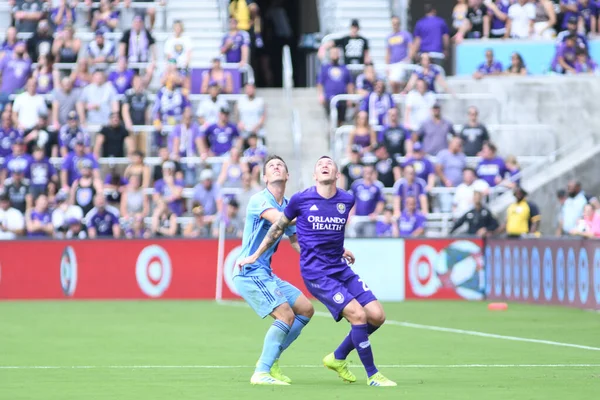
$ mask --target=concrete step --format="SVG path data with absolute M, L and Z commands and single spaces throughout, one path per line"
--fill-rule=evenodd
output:
M 389 10 L 390 8 L 389 0 L 370 0 L 366 1 L 362 0 L 344 0 L 339 2 L 338 9 L 343 8 L 369 9 L 378 8 L 384 8 Z
M 370 7 L 366 9 L 364 8 L 356 8 L 344 7 L 337 10 L 336 14 L 337 18 L 342 20 L 347 19 L 349 26 L 351 19 L 358 19 L 361 26 L 363 21 L 368 18 L 376 18 L 380 19 L 384 16 L 389 14 L 389 7 Z

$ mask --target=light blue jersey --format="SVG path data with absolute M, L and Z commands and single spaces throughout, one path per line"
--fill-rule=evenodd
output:
M 268 220 L 261 218 L 262 213 L 270 209 L 274 209 L 282 213 L 288 203 L 288 199 L 284 198 L 281 205 L 278 204 L 275 198 L 267 188 L 251 197 L 248 205 L 242 243 L 242 251 L 239 258 L 246 257 L 254 253 L 258 248 L 272 225 Z M 266 269 L 269 273 L 271 269 L 271 259 L 277 248 L 281 238 L 262 254 L 255 264 L 245 266 L 242 275 L 251 275 L 261 269 Z M 296 226 L 291 226 L 286 229 L 285 233 L 288 237 L 296 233 Z

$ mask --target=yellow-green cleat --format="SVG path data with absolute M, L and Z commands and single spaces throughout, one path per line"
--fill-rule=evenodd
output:
M 397 386 L 397 383 L 388 379 L 379 372 L 378 372 L 367 379 L 367 385 L 372 386 L 383 386 L 390 387 Z
M 356 377 L 348 368 L 348 364 L 346 360 L 336 360 L 333 352 L 324 357 L 323 361 L 323 365 L 328 368 L 336 372 L 340 378 L 346 382 L 352 383 L 356 381 Z
M 255 372 L 252 376 L 250 381 L 252 385 L 275 385 L 286 386 L 290 384 L 274 378 L 269 373 L 263 372 Z
M 279 365 L 279 361 L 275 359 L 275 361 L 271 368 L 270 372 L 271 376 L 280 381 L 290 384 L 292 383 L 292 380 L 287 376 L 282 373 Z

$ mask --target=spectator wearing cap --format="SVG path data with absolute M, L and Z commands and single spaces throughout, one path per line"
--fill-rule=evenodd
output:
M 9 194 L 5 192 L 0 192 L 0 240 L 13 240 L 25 233 L 25 220 L 22 212 L 11 206 L 11 202 Z
M 337 47 L 343 49 L 344 61 L 346 65 L 353 64 L 363 64 L 371 62 L 368 40 L 359 34 L 359 22 L 356 18 L 351 21 L 349 34 L 340 38 L 324 43 L 319 50 L 319 58 L 323 59 L 327 50 L 333 47 Z
M 568 198 L 565 201 L 561 208 L 561 215 L 559 221 L 559 228 L 561 233 L 567 234 L 577 227 L 577 223 L 583 214 L 583 208 L 588 201 L 579 181 L 572 180 L 568 182 L 567 189 Z
M 411 64 L 414 58 L 413 35 L 407 31 L 400 29 L 400 18 L 397 16 L 392 16 L 391 21 L 392 29 L 392 33 L 387 36 L 386 41 L 386 51 L 385 62 L 389 65 L 388 76 L 392 89 L 392 93 L 400 93 L 407 81 L 408 69 L 408 64 Z
M 77 239 L 83 240 L 84 239 L 88 239 L 87 228 L 82 222 L 82 218 L 71 217 L 66 220 L 66 230 L 62 236 L 64 236 L 64 239 L 72 240 Z M 56 239 L 56 233 L 55 236 Z
M 240 133 L 244 138 L 248 138 L 249 135 L 254 134 L 258 136 L 263 142 L 266 133 L 264 127 L 266 120 L 266 106 L 263 98 L 256 96 L 256 86 L 252 83 L 247 83 L 244 88 L 245 95 L 238 100 L 235 108 L 238 122 L 237 126 Z
M 412 155 L 405 160 L 403 167 L 410 165 L 413 167 L 417 177 L 421 179 L 427 183 L 426 189 L 428 192 L 432 190 L 435 184 L 435 165 L 427 157 L 423 149 L 423 145 L 419 142 L 414 142 Z
M 168 206 L 169 210 L 178 216 L 182 215 L 184 211 L 184 203 L 182 195 L 185 184 L 182 179 L 177 179 L 175 175 L 175 166 L 172 161 L 168 161 L 162 164 L 163 174 L 162 179 L 155 181 L 153 199 L 155 203 L 162 201 Z
M 224 224 L 225 238 L 236 238 L 238 239 L 242 237 L 244 221 L 241 218 L 239 214 L 239 204 L 235 199 L 231 199 L 226 205 L 224 213 L 219 213 L 216 217 L 212 225 L 212 236 L 218 239 L 221 224 Z
M 340 182 L 340 187 L 348 191 L 352 185 L 356 180 L 361 178 L 363 174 L 364 164 L 361 158 L 361 153 L 362 147 L 355 145 L 350 148 L 349 161 L 343 167 L 341 171 Z
M 470 235 L 476 235 L 480 237 L 484 237 L 492 235 L 499 227 L 498 222 L 490 210 L 483 205 L 483 193 L 475 191 L 473 197 L 474 207 L 468 211 L 458 219 L 454 223 L 450 233 L 451 234 L 455 232 L 459 229 L 466 223 L 467 227 L 466 233 Z
M 37 84 L 34 78 L 27 80 L 26 91 L 18 95 L 17 96 L 13 104 L 13 120 L 17 123 L 19 130 L 28 130 L 33 128 L 38 122 L 40 115 L 49 113 L 44 97 L 36 93 Z
M 575 65 L 577 58 L 577 51 L 578 49 L 576 41 L 576 36 L 572 35 L 565 39 L 565 41 L 556 48 L 555 56 L 552 62 L 551 67 L 552 71 L 561 74 L 576 74 Z
M 27 50 L 29 57 L 33 60 L 38 60 L 39 56 L 42 55 L 50 54 L 54 40 L 52 32 L 49 25 L 48 20 L 42 18 L 39 22 L 36 30 L 32 37 L 27 40 Z
M 78 179 L 82 176 L 81 171 L 82 167 L 85 165 L 91 168 L 95 179 L 100 179 L 99 166 L 97 161 L 93 154 L 85 153 L 85 142 L 79 137 L 74 144 L 74 150 L 68 153 L 64 159 L 61 168 L 61 182 L 65 190 L 69 190 L 74 181 Z M 89 160 L 84 163 L 83 160 Z
M 1 79 L 0 92 L 1 97 L 0 102 L 0 109 L 3 110 L 5 105 L 8 101 L 8 96 L 18 92 L 26 85 L 32 71 L 32 62 L 25 52 L 26 48 L 24 42 L 20 41 L 15 44 L 14 49 L 11 53 L 4 56 L 0 61 L 0 75 Z
M 463 141 L 463 146 L 466 157 L 475 157 L 481 152 L 484 143 L 490 140 L 490 137 L 487 128 L 479 120 L 479 110 L 474 106 L 470 106 L 468 109 L 468 122 L 463 127 L 459 135 L 458 135 Z
M 224 56 L 227 63 L 239 63 L 240 67 L 248 64 L 249 58 L 250 35 L 246 31 L 238 30 L 238 21 L 234 18 L 229 18 L 229 30 L 223 38 L 220 51 Z
M 135 73 L 132 69 L 128 68 L 126 59 L 123 56 L 118 59 L 117 69 L 110 72 L 108 76 L 108 81 L 112 83 L 118 95 L 123 95 L 128 90 L 132 88 L 132 83 Z M 146 78 L 147 77 L 152 75 L 145 74 Z
M 91 65 L 103 63 L 113 63 L 115 60 L 117 55 L 116 49 L 112 41 L 105 39 L 105 33 L 101 30 L 97 30 L 95 33 L 95 39 L 88 44 L 86 51 L 86 56 L 88 60 Z
M 119 238 L 121 235 L 121 231 L 119 223 L 119 214 L 118 209 L 106 204 L 106 199 L 102 193 L 97 193 L 94 198 L 94 207 L 85 217 L 87 227 L 87 231 L 90 239 L 101 238 Z
M 497 148 L 492 142 L 486 142 L 483 146 L 481 153 L 482 158 L 477 167 L 477 176 L 487 182 L 490 187 L 493 187 L 499 184 L 504 178 L 507 173 L 506 165 L 503 159 L 497 155 Z
M 574 69 L 576 74 L 597 74 L 599 71 L 598 65 L 595 61 L 590 58 L 588 53 L 586 49 L 577 48 L 576 53 L 576 60 L 574 65 Z
M 415 89 L 410 91 L 406 97 L 405 101 L 404 124 L 406 128 L 412 132 L 418 132 L 425 121 L 430 118 L 432 108 L 436 102 L 436 98 L 435 94 L 427 89 L 427 84 L 424 80 L 420 79 L 416 81 Z
M 102 126 L 108 124 L 110 120 L 110 114 L 119 111 L 119 104 L 116 91 L 111 83 L 106 81 L 106 77 L 104 71 L 96 70 L 93 74 L 91 83 L 84 88 L 77 106 L 80 121 L 83 126 L 90 125 L 98 125 Z
M 415 69 L 405 89 L 405 92 L 412 90 L 417 81 L 420 79 L 426 82 L 428 91 L 436 93 L 436 84 L 442 87 L 443 90 L 447 93 L 453 93 L 452 89 L 448 85 L 441 71 L 442 71 L 440 67 L 432 64 L 429 54 L 422 54 L 420 57 L 420 66 Z
M 389 188 L 393 187 L 396 181 L 398 181 L 401 177 L 401 170 L 399 164 L 394 157 L 391 157 L 386 147 L 378 143 L 374 148 L 374 154 L 376 158 L 375 163 L 375 168 L 377 172 L 377 180 L 383 183 L 384 187 Z
M 531 37 L 534 32 L 534 25 L 536 13 L 535 5 L 527 0 L 517 0 L 508 8 L 508 18 L 506 24 L 505 38 L 525 39 Z
M 78 162 L 79 171 L 81 176 L 74 180 L 70 189 L 70 203 L 75 205 L 81 208 L 84 214 L 87 214 L 92 209 L 94 205 L 93 201 L 96 194 L 103 194 L 103 186 L 101 180 L 93 176 L 93 164 L 91 160 L 87 159 L 83 159 Z
M 208 90 L 209 98 L 207 98 L 200 103 L 197 109 L 196 114 L 198 121 L 203 130 L 209 126 L 217 122 L 219 118 L 219 113 L 221 109 L 228 109 L 229 107 L 226 100 L 220 97 L 220 88 L 217 82 L 210 82 Z
M 507 210 L 506 221 L 499 230 L 500 232 L 505 231 L 509 238 L 517 238 L 528 235 L 540 236 L 539 228 L 541 217 L 537 205 L 527 200 L 527 193 L 522 187 L 516 187 L 513 193 L 516 201 L 509 206 Z
M 576 41 L 578 47 L 588 49 L 588 44 L 587 37 L 583 34 L 578 32 L 578 18 L 575 14 L 566 18 L 563 18 L 563 23 L 564 25 L 566 20 L 566 29 L 562 30 L 557 36 L 556 41 L 557 46 L 561 44 L 565 41 L 567 37 L 574 35 L 577 37 Z
M 9 167 L 10 177 L 4 181 L 4 191 L 9 196 L 11 205 L 24 214 L 32 205 L 32 197 L 30 191 L 30 186 L 29 181 L 25 177 L 25 168 L 20 164 L 14 164 Z
M 13 144 L 17 138 L 22 138 L 22 133 L 14 126 L 11 114 L 10 112 L 3 112 L 1 116 L 0 135 L 0 168 L 4 162 L 4 159 L 12 154 L 12 148 Z
M 33 161 L 33 157 L 25 152 L 25 145 L 23 137 L 18 137 L 13 141 L 12 150 L 12 154 L 4 159 L 4 163 L 0 169 L 0 177 L 3 181 L 8 176 L 12 176 L 12 171 L 17 170 L 24 172 L 27 171 L 30 165 Z
M 425 16 L 416 23 L 414 30 L 414 47 L 419 54 L 427 53 L 435 62 L 441 64 L 448 54 L 450 45 L 450 31 L 445 21 L 437 15 L 437 9 L 430 3 L 425 3 L 424 7 L 425 11 Z
M 183 115 L 192 106 L 189 100 L 180 87 L 176 87 L 173 77 L 166 80 L 165 85 L 158 91 L 154 105 L 151 113 L 154 126 L 156 130 L 154 145 L 162 146 L 165 139 L 162 129 L 163 125 L 173 127 L 179 123 Z
M 463 175 L 462 182 L 456 188 L 452 202 L 452 214 L 454 219 L 460 218 L 461 216 L 474 207 L 474 192 L 477 191 L 485 195 L 489 194 L 489 186 L 486 181 L 477 178 L 476 171 L 470 167 L 465 167 L 463 170 Z
M 182 20 L 175 20 L 172 27 L 173 33 L 166 39 L 164 46 L 165 59 L 175 59 L 177 67 L 180 71 L 186 72 L 190 65 L 193 47 L 191 38 L 184 34 L 184 28 Z
M 200 182 L 194 187 L 193 194 L 193 201 L 198 205 L 202 205 L 207 222 L 212 222 L 216 216 L 222 212 L 223 200 L 221 190 L 218 185 L 214 181 L 214 174 L 212 170 L 208 169 L 204 169 L 200 175 Z
M 84 216 L 82 209 L 78 206 L 73 204 L 69 201 L 69 194 L 67 191 L 60 189 L 55 197 L 56 206 L 52 212 L 52 221 L 54 229 L 54 238 L 64 238 L 69 226 L 68 219 L 77 219 L 80 223 Z
M 360 111 L 356 114 L 355 123 L 349 134 L 347 148 L 347 154 L 350 154 L 352 146 L 358 146 L 361 150 L 362 155 L 370 153 L 377 142 L 377 136 L 374 128 L 369 124 L 368 117 L 368 113 L 365 111 Z
M 102 128 L 95 138 L 94 153 L 95 157 L 99 159 L 102 157 L 113 157 L 122 158 L 126 156 L 126 150 L 128 155 L 135 151 L 135 143 L 133 138 L 122 123 L 118 112 L 112 112 L 110 118 L 110 123 Z
M 129 63 L 153 63 L 156 61 L 155 40 L 151 33 L 145 28 L 143 17 L 137 14 L 132 21 L 132 28 L 125 31 L 120 41 L 119 48 L 119 56 L 126 58 Z
M 209 224 L 206 223 L 202 206 L 198 205 L 192 208 L 193 220 L 186 225 L 183 232 L 183 236 L 187 238 L 211 238 L 211 233 L 209 228 Z
M 330 101 L 334 96 L 344 94 L 351 94 L 355 91 L 351 75 L 346 66 L 340 64 L 339 55 L 339 49 L 334 47 L 329 50 L 329 55 L 330 63 L 326 63 L 322 64 L 320 72 L 317 78 L 317 88 L 319 97 L 319 101 L 325 108 L 327 118 L 330 118 Z M 336 106 L 338 114 L 337 119 L 338 127 L 344 122 L 347 108 L 351 101 L 338 101 Z
M 22 0 L 24 1 L 15 2 L 12 11 L 16 27 L 19 33 L 26 32 L 35 32 L 39 21 L 41 21 L 44 15 L 47 11 L 47 2 L 40 0 Z
M 376 237 L 376 220 L 383 210 L 385 206 L 385 200 L 383 194 L 383 184 L 376 180 L 375 167 L 371 164 L 366 164 L 363 169 L 363 177 L 355 180 L 349 190 L 354 196 L 356 200 L 354 207 L 350 210 L 349 219 L 350 224 L 349 228 L 354 235 L 358 237 Z M 355 217 L 363 217 L 356 221 Z M 369 220 L 361 220 L 367 217 Z
M 179 227 L 176 214 L 169 208 L 166 202 L 162 200 L 158 200 L 152 217 L 152 224 L 151 229 L 153 236 L 160 237 L 175 237 L 179 232 Z
M 444 149 L 448 148 L 448 137 L 455 135 L 454 129 L 452 123 L 446 119 L 442 117 L 441 104 L 435 104 L 431 110 L 430 118 L 424 121 L 416 135 L 413 135 L 413 142 L 419 141 L 422 143 L 424 152 L 431 155 L 435 155 Z
M 385 125 L 388 111 L 396 106 L 392 98 L 391 94 L 385 91 L 385 83 L 379 79 L 375 83 L 374 90 L 361 101 L 360 110 L 368 113 L 368 121 L 371 126 Z
M 398 225 L 393 217 L 393 205 L 387 205 L 384 209 L 382 218 L 378 218 L 375 229 L 376 233 L 376 237 L 399 237 Z
M 207 153 L 206 146 L 203 135 L 199 127 L 192 119 L 191 110 L 188 109 L 183 116 L 180 124 L 176 125 L 174 129 L 169 133 L 168 142 L 169 151 L 171 155 L 171 159 L 179 161 L 183 157 L 194 157 Z M 194 186 L 196 178 L 196 165 L 190 161 L 184 164 L 184 179 L 187 186 Z
M 61 0 L 57 1 L 53 1 L 50 15 L 50 19 L 57 32 L 62 32 L 67 25 L 72 26 L 76 21 L 76 10 L 74 6 L 76 3 L 71 2 L 68 0 Z
M 27 232 L 29 237 L 52 237 L 54 232 L 51 215 L 49 211 L 48 203 L 48 199 L 46 195 L 42 194 L 35 199 L 35 207 L 27 212 L 25 216 Z
M 210 69 L 203 71 L 202 76 L 201 93 L 209 93 L 209 89 L 211 85 L 216 83 L 221 89 L 222 93 L 229 94 L 234 92 L 232 73 L 222 68 L 220 57 L 214 57 Z
M 91 143 L 89 135 L 83 130 L 79 123 L 78 114 L 74 111 L 70 111 L 67 116 L 67 120 L 65 124 L 61 126 L 58 134 L 60 153 L 61 157 L 66 157 L 69 152 L 74 151 L 76 141 L 81 141 L 84 143 L 85 153 L 91 152 Z
M 119 21 L 120 12 L 114 9 L 114 6 L 111 0 L 100 0 L 100 5 L 99 9 L 94 11 L 92 20 L 91 25 L 91 30 L 99 30 L 105 33 L 108 32 L 113 32 L 117 28 Z
M 494 58 L 494 53 L 492 49 L 487 49 L 485 52 L 485 61 L 479 65 L 473 76 L 474 79 L 481 79 L 486 76 L 497 76 L 502 74 L 503 68 L 502 64 Z
M 31 193 L 34 199 L 35 198 L 42 194 L 55 194 L 58 183 L 58 178 L 56 170 L 44 153 L 44 149 L 35 145 L 33 153 L 33 160 L 26 171 L 26 175 L 31 184 Z M 52 188 L 49 187 L 50 184 Z
M 427 220 L 426 215 L 419 210 L 417 206 L 417 198 L 413 196 L 408 196 L 405 200 L 405 206 L 398 219 L 399 237 L 415 237 L 424 236 Z
M 76 117 L 76 105 L 81 93 L 81 89 L 77 88 L 73 88 L 73 83 L 70 77 L 63 77 L 60 81 L 60 85 L 54 88 L 51 94 L 52 102 L 52 123 L 55 131 L 59 131 L 63 125 L 67 124 L 69 117 L 73 115 Z
M 395 217 L 399 218 L 406 205 L 406 200 L 409 196 L 418 199 L 416 207 L 424 212 L 428 212 L 429 207 L 427 195 L 427 182 L 420 178 L 416 177 L 415 168 L 411 165 L 406 165 L 403 169 L 403 177 L 397 181 L 394 187 L 394 199 L 393 197 L 394 213 Z
M 204 134 L 207 142 L 210 155 L 219 157 L 224 155 L 230 151 L 234 147 L 240 147 L 239 133 L 235 124 L 231 123 L 229 119 L 229 108 L 225 108 L 220 110 L 218 122 L 207 127 Z
M 378 143 L 386 147 L 388 153 L 398 161 L 402 157 L 413 152 L 410 132 L 402 126 L 399 120 L 399 110 L 395 107 L 389 109 L 387 115 L 387 122 L 378 135 Z

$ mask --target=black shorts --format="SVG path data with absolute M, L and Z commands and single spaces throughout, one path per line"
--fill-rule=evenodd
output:
M 346 101 L 339 101 L 336 106 L 338 112 L 337 121 L 340 125 L 344 122 L 346 117 L 347 103 Z M 326 100 L 326 103 L 324 107 L 325 109 L 328 120 L 331 118 L 330 102 Z

